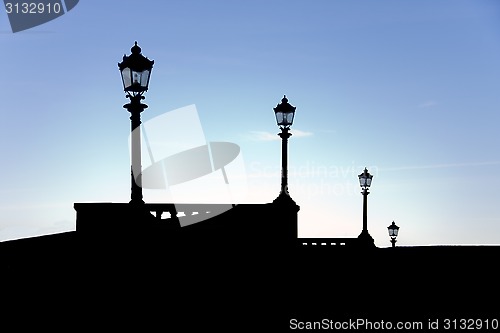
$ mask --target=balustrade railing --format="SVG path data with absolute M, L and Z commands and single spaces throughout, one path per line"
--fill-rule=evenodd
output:
M 321 247 L 342 246 L 348 246 L 357 245 L 360 239 L 356 238 L 298 238 L 298 243 L 303 246 L 312 247 Z

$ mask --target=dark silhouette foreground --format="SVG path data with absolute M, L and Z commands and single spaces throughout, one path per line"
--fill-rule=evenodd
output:
M 174 332 L 186 332 L 201 329 L 237 332 L 246 331 L 290 331 L 290 320 L 317 321 L 327 318 L 338 321 L 362 319 L 376 321 L 396 321 L 409 320 L 426 322 L 434 318 L 497 318 L 500 309 L 497 267 L 500 250 L 495 246 L 450 246 L 381 248 L 305 246 L 296 237 L 296 211 L 287 215 L 285 210 L 274 210 L 271 205 L 239 205 L 211 219 L 182 228 L 173 224 L 144 228 L 149 223 L 159 222 L 156 218 L 133 222 L 124 216 L 116 216 L 109 221 L 112 227 L 97 226 L 77 227 L 77 231 L 0 243 L 2 294 L 6 320 L 21 315 L 25 320 L 15 322 L 20 327 L 36 322 L 38 326 L 78 328 L 109 328 L 115 330 L 135 327 L 143 331 L 165 329 Z

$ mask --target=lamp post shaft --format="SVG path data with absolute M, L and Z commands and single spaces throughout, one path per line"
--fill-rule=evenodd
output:
M 363 228 L 363 232 L 367 232 L 367 197 L 369 193 L 367 188 L 366 187 L 363 191 Z
M 287 155 L 287 147 L 288 139 L 291 135 L 291 133 L 289 133 L 289 128 L 285 127 L 281 127 L 281 133 L 277 134 L 282 138 L 282 160 L 281 183 L 281 190 L 280 194 L 285 195 L 289 195 L 288 188 L 288 182 Z
M 395 246 L 396 240 L 394 236 L 393 238 L 391 238 L 392 247 L 394 248 Z
M 141 143 L 141 135 L 140 128 L 141 122 L 140 113 L 148 106 L 140 102 L 144 97 L 140 95 L 135 96 L 129 96 L 131 102 L 123 106 L 131 113 L 130 119 L 131 121 L 131 199 L 130 204 L 143 204 L 142 183 Z

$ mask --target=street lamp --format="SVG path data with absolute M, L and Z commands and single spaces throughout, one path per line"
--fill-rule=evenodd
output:
M 281 190 L 278 198 L 290 199 L 288 190 L 287 169 L 287 146 L 288 138 L 292 135 L 289 131 L 290 127 L 293 123 L 296 107 L 289 104 L 285 94 L 280 103 L 274 109 L 277 125 L 281 128 L 281 133 L 277 134 L 282 138 L 282 159 L 281 182 Z
M 357 237 L 366 245 L 373 245 L 373 239 L 368 232 L 367 225 L 367 197 L 369 193 L 368 189 L 371 185 L 373 176 L 368 171 L 365 166 L 364 172 L 358 175 L 360 185 L 363 191 L 361 192 L 363 195 L 363 228 L 361 234 Z
M 135 45 L 131 48 L 131 55 L 128 56 L 124 55 L 122 62 L 118 64 L 122 79 L 124 90 L 127 94 L 126 97 L 130 99 L 130 103 L 123 105 L 131 114 L 130 121 L 131 119 L 131 199 L 130 204 L 143 204 L 142 185 L 141 149 L 140 118 L 140 113 L 149 106 L 140 102 L 145 98 L 143 94 L 148 90 L 149 82 L 154 61 L 149 59 L 141 54 L 141 49 L 135 41 Z
M 387 227 L 388 229 L 389 235 L 391 238 L 392 247 L 395 247 L 396 239 L 397 235 L 398 237 L 399 226 L 396 225 L 394 221 L 393 221 L 391 225 Z

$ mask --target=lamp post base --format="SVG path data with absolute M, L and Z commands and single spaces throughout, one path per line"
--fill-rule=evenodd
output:
M 393 236 L 393 238 L 391 238 L 391 242 L 393 249 L 395 246 L 396 240 Z
M 360 247 L 369 248 L 373 248 L 375 247 L 374 240 L 367 230 L 363 230 L 359 236 L 358 237 Z
M 292 199 L 290 195 L 285 193 L 286 192 L 281 192 L 278 196 L 278 197 L 273 200 L 273 203 L 276 204 L 291 204 L 296 205 L 296 202 Z
M 129 204 L 132 206 L 139 207 L 143 207 L 143 206 L 145 203 L 145 201 L 141 199 L 133 199 L 129 201 Z

